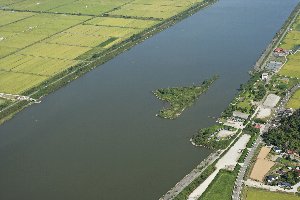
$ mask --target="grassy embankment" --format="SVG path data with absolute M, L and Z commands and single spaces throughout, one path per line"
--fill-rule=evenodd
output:
M 217 174 L 217 175 L 213 181 L 199 199 L 200 200 L 231 200 L 232 198 L 232 192 L 237 174 L 237 170 L 232 171 L 222 170 Z
M 10 1 L 0 1 L 0 36 L 0 92 L 24 95 L 39 98 L 57 89 L 99 65 L 104 63 L 117 55 L 156 33 L 172 25 L 178 21 L 215 2 L 215 0 L 182 1 L 176 0 L 163 5 L 167 2 L 154 0 L 149 1 L 137 0 L 133 2 L 129 0 L 120 0 L 96 2 L 80 2 L 73 0 L 62 2 L 58 0 L 50 1 L 42 0 L 38 3 L 26 4 L 27 1 L 21 2 L 14 0 Z M 7 102 L 0 107 L 5 107 L 0 114 L 0 122 L 6 119 L 14 113 L 29 105 L 29 102 Z M 145 9 L 150 12 L 141 12 Z M 121 15 L 115 15 L 117 11 Z M 131 12 L 127 12 L 130 7 Z
M 204 82 L 200 85 L 195 85 L 187 87 L 177 87 L 161 89 L 156 90 L 153 92 L 156 97 L 161 100 L 169 103 L 168 107 L 161 110 L 160 111 L 158 115 L 160 117 L 168 119 L 174 119 L 180 116 L 181 113 L 188 107 L 192 106 L 193 104 L 200 95 L 207 91 L 212 84 L 217 80 L 218 76 L 215 76 L 211 78 L 211 79 L 203 81 Z

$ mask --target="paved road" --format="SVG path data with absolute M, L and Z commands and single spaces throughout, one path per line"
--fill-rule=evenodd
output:
M 262 139 L 260 135 L 255 142 L 253 146 L 250 150 L 239 172 L 236 180 L 235 185 L 233 192 L 232 197 L 233 200 L 240 200 L 240 196 L 242 189 L 244 181 L 244 179 L 243 181 L 247 168 L 249 167 L 251 159 L 252 159 L 257 148 L 260 143 L 262 143 Z M 274 118 L 276 118 L 279 111 L 285 109 L 285 106 L 288 101 L 292 95 L 296 90 L 300 88 L 300 84 L 298 84 L 291 89 L 292 90 L 287 91 L 286 96 L 283 98 L 281 100 L 278 105 L 279 106 L 275 109 L 275 113 L 273 117 Z M 262 134 L 268 131 L 268 130 L 271 126 L 271 121 L 273 120 L 270 120 L 270 122 L 266 124 L 266 125 L 260 134 Z
M 216 170 L 202 183 L 189 195 L 188 200 L 197 200 L 204 193 L 208 186 L 209 186 L 216 176 L 221 169 L 228 169 L 228 167 L 236 166 L 238 160 L 241 154 L 240 150 L 245 148 L 251 136 L 247 134 L 243 134 L 238 140 L 225 154 L 216 164 Z
M 252 187 L 259 188 L 271 191 L 278 191 L 291 193 L 295 193 L 297 192 L 297 188 L 300 186 L 300 182 L 296 184 L 291 188 L 293 189 L 285 189 L 278 186 L 274 186 L 266 185 L 262 183 L 248 179 L 248 180 L 245 181 L 245 185 Z
M 233 192 L 232 197 L 233 200 L 240 200 L 240 195 L 242 190 L 243 182 L 245 181 L 243 181 L 247 168 L 248 167 L 250 163 L 252 158 L 253 158 L 255 151 L 260 143 L 262 142 L 262 138 L 259 136 L 255 142 L 253 146 L 249 152 L 246 158 L 245 159 L 244 163 L 240 169 L 236 180 L 235 185 Z
M 280 30 L 280 34 L 279 38 L 274 38 L 272 42 L 266 49 L 260 58 L 256 63 L 254 66 L 254 69 L 258 70 L 263 68 L 263 66 L 265 66 L 272 54 L 273 47 L 275 46 L 275 47 L 279 46 L 280 43 L 283 39 L 286 34 L 290 29 L 292 25 L 296 19 L 300 12 L 300 9 L 299 9 L 292 19 L 289 24 L 284 30 Z

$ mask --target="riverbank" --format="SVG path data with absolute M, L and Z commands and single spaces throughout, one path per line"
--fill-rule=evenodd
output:
M 277 32 L 272 40 L 255 64 L 254 66 L 254 70 L 260 71 L 261 70 L 266 66 L 266 62 L 267 60 L 270 56 L 271 55 L 274 48 L 277 47 L 287 33 L 288 29 L 289 30 L 291 23 L 292 25 L 294 21 L 300 8 L 300 4 L 298 4 L 292 12 L 288 18 L 278 32 Z
M 280 34 L 275 36 L 271 43 L 270 43 L 265 51 L 261 56 L 254 67 L 254 71 L 251 74 L 252 76 L 249 81 L 245 85 L 240 88 L 240 91 L 222 115 L 222 118 L 226 118 L 231 117 L 234 110 L 233 108 L 239 100 L 241 98 L 241 94 L 247 94 L 246 98 L 250 96 L 249 89 L 257 88 L 257 82 L 261 81 L 261 75 L 265 69 L 265 65 L 269 57 L 272 53 L 275 46 L 279 44 L 286 34 L 290 26 L 293 22 L 299 11 L 300 7 L 300 2 L 292 12 L 280 30 Z M 190 184 L 184 188 L 180 188 L 183 192 L 178 194 L 174 199 L 183 200 L 188 198 L 188 196 L 194 192 L 199 193 L 196 191 L 195 183 L 194 185 Z M 250 125 L 255 124 L 253 120 L 258 111 L 259 102 L 251 105 L 256 106 L 251 108 L 250 112 L 251 116 L 243 120 L 241 123 L 246 124 L 250 123 Z M 247 147 L 254 146 L 251 150 L 250 155 L 252 155 L 258 145 L 254 141 L 258 136 L 258 134 L 252 134 Z M 240 184 L 232 193 L 234 199 L 239 199 L 241 188 L 242 184 Z M 240 173 L 246 171 L 245 166 L 240 172 L 235 174 L 235 176 L 239 175 L 236 184 L 241 183 L 243 176 L 240 176 Z M 198 182 L 199 187 L 204 183 L 212 172 L 210 171 L 209 175 L 205 174 L 205 178 Z M 263 95 L 263 98 L 258 99 L 263 101 L 268 93 Z M 214 128 L 213 131 L 208 132 L 212 135 L 216 132 Z M 257 138 L 256 142 L 261 141 L 261 138 Z M 195 180 L 200 179 L 201 175 L 195 178 Z M 192 144 L 195 145 L 196 143 L 191 139 Z M 221 119 L 218 121 L 222 121 L 223 124 L 225 119 Z M 195 199 L 197 199 L 201 196 L 196 195 Z M 231 197 L 231 194 L 227 194 L 228 197 Z M 215 160 L 218 161 L 220 157 Z M 206 185 L 206 187 L 212 187 L 207 185 Z M 200 195 L 205 191 L 204 189 Z M 243 103 L 245 100 L 243 97 Z M 209 129 L 203 129 L 208 131 Z M 212 165 L 213 167 L 215 163 L 213 163 Z M 240 192 L 236 192 L 237 189 Z M 263 86 L 265 87 L 266 82 Z M 226 147 L 229 148 L 230 145 Z M 249 160 L 246 158 L 247 162 Z M 249 104 L 253 101 L 250 101 Z M 203 141 L 200 142 L 203 144 Z M 184 195 L 180 194 L 184 193 Z M 261 128 L 264 129 L 264 127 Z M 207 142 L 207 136 L 206 139 Z
M 90 55 L 85 55 L 88 62 L 84 62 L 71 67 L 64 71 L 47 80 L 39 85 L 21 94 L 23 96 L 27 96 L 34 99 L 40 99 L 50 93 L 62 87 L 86 73 L 99 66 L 105 63 L 123 52 L 128 50 L 134 46 L 142 42 L 148 38 L 166 29 L 184 19 L 192 15 L 202 9 L 216 2 L 218 0 L 207 0 L 200 2 L 196 3 L 191 7 L 186 10 L 179 13 L 171 17 L 166 19 L 154 26 L 130 37 L 129 39 L 123 41 L 117 45 L 113 45 L 105 51 L 101 51 L 101 53 L 94 52 Z M 23 101 L 21 102 L 7 102 L 1 106 L 0 115 L 0 124 L 11 118 L 18 112 L 27 107 L 32 103 Z

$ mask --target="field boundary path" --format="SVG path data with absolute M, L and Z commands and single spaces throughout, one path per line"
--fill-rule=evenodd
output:
M 300 182 L 296 184 L 292 187 L 293 188 L 289 190 L 279 187 L 280 186 L 276 186 L 266 185 L 256 181 L 254 181 L 250 179 L 249 179 L 245 181 L 245 185 L 250 186 L 248 187 L 253 187 L 258 188 L 265 189 L 265 190 L 277 192 L 278 191 L 290 193 L 297 193 L 297 189 L 300 185 Z

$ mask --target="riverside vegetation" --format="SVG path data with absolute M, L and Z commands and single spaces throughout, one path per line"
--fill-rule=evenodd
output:
M 192 106 L 193 104 L 200 95 L 207 91 L 212 84 L 217 80 L 218 76 L 216 75 L 211 78 L 211 79 L 203 81 L 204 82 L 200 85 L 196 85 L 185 87 L 177 87 L 158 89 L 153 92 L 156 97 L 161 100 L 165 101 L 169 103 L 169 105 L 167 108 L 163 108 L 157 115 L 160 117 L 168 119 L 174 119 L 180 116 L 183 111 L 188 107 Z

